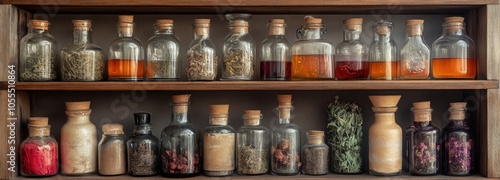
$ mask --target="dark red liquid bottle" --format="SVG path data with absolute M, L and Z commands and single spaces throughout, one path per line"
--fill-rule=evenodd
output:
M 367 78 L 369 74 L 369 69 L 368 67 L 369 65 L 367 61 L 337 61 L 335 64 L 335 74 L 337 78 L 337 79 L 341 80 L 358 79 L 367 79 Z
M 291 78 L 291 62 L 287 61 L 261 61 L 261 69 L 260 67 L 261 80 L 290 80 Z

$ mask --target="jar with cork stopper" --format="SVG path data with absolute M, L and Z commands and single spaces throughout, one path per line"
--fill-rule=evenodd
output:
M 99 81 L 104 79 L 105 67 L 105 61 L 104 56 L 100 47 L 92 43 L 91 33 L 92 31 L 91 20 L 73 20 L 73 44 L 67 46 L 62 49 L 60 53 L 60 65 L 61 81 Z
M 144 56 L 142 42 L 133 36 L 134 28 L 134 24 L 133 20 L 134 16 L 128 15 L 119 15 L 118 18 L 118 33 L 119 37 L 110 43 L 109 47 L 108 60 L 108 80 L 117 81 L 142 81 L 144 78 Z
M 405 43 L 401 49 L 401 53 L 399 67 L 400 73 L 400 79 L 430 79 L 430 50 L 424 40 L 422 36 L 424 27 L 424 20 L 418 19 L 410 19 L 406 21 L 406 31 L 407 37 Z
M 28 34 L 21 39 L 19 50 L 20 61 L 19 68 L 19 81 L 52 81 L 57 79 L 57 58 L 58 44 L 56 40 L 49 32 L 49 27 L 50 23 L 46 20 L 31 20 L 27 23 L 28 29 Z
M 249 24 L 248 22 L 252 16 L 251 14 L 236 13 L 232 14 L 226 14 L 225 16 L 228 21 L 229 19 L 229 28 L 230 32 L 225 38 L 223 48 L 223 58 L 222 75 L 221 80 L 252 80 L 254 75 L 255 63 L 255 57 L 256 53 L 254 40 L 251 36 L 248 31 Z
M 151 114 L 147 112 L 135 112 L 134 117 L 135 123 L 133 135 L 127 140 L 128 174 L 134 176 L 152 176 L 158 174 L 159 146 L 159 139 L 152 134 Z
M 328 174 L 329 170 L 328 166 L 329 158 L 328 154 L 329 152 L 329 147 L 325 144 L 324 139 L 324 131 L 315 130 L 311 130 L 307 132 L 308 143 L 302 147 L 302 161 L 303 165 L 302 169 L 302 173 L 308 175 L 323 175 Z
M 271 19 L 268 25 L 269 29 L 267 38 L 262 42 L 261 50 L 260 69 L 260 80 L 291 80 L 291 64 L 290 43 L 286 37 L 285 32 L 286 25 L 284 19 Z
M 466 102 L 454 102 L 450 103 L 449 114 L 449 122 L 447 126 L 443 129 L 443 155 L 442 160 L 443 166 L 442 170 L 445 175 L 460 176 L 471 175 L 476 173 L 475 165 L 475 161 L 476 151 L 473 133 L 467 123 L 466 120 L 467 115 L 466 112 L 467 111 Z
M 373 25 L 374 38 L 370 46 L 369 53 L 370 68 L 370 72 L 369 79 L 374 80 L 394 80 L 398 78 L 398 59 L 399 53 L 396 42 L 392 38 L 391 34 L 392 28 L 392 22 L 384 20 L 380 20 Z
M 300 127 L 296 125 L 291 123 L 293 107 L 292 104 L 292 95 L 286 94 L 277 96 L 278 106 L 276 110 L 278 117 L 278 124 L 272 133 L 271 144 L 271 173 L 277 175 L 296 175 L 300 173 L 301 164 L 300 153 L 301 149 L 300 146 L 301 132 Z
M 56 175 L 58 171 L 58 144 L 56 140 L 50 135 L 50 127 L 51 127 L 48 123 L 48 117 L 30 117 L 28 123 L 29 137 L 22 142 L 20 146 L 20 172 L 22 176 L 31 177 L 44 177 Z
M 110 176 L 111 175 L 121 175 L 127 173 L 126 150 L 126 137 L 123 131 L 123 126 L 120 124 L 110 123 L 102 125 L 103 134 L 101 139 L 98 145 L 98 170 L 100 175 Z
M 171 115 L 171 123 L 162 131 L 161 136 L 160 154 L 161 156 L 161 174 L 166 177 L 190 177 L 198 175 L 201 173 L 200 149 L 199 132 L 195 125 L 191 123 L 189 111 L 190 104 L 189 99 L 191 94 L 172 95 L 172 101 L 171 106 L 172 110 Z
M 367 79 L 369 74 L 368 50 L 368 46 L 361 38 L 363 18 L 350 18 L 345 20 L 344 21 L 344 28 L 343 32 L 344 36 L 343 42 L 339 43 L 336 48 L 335 57 L 335 75 L 338 80 Z
M 147 50 L 146 69 L 146 79 L 150 81 L 180 80 L 181 64 L 179 52 L 180 48 L 180 41 L 174 34 L 174 21 L 170 19 L 159 19 L 155 21 L 154 28 L 155 29 L 154 34 L 147 42 Z
M 253 175 L 264 174 L 268 172 L 269 158 L 269 140 L 270 134 L 269 130 L 265 127 L 260 125 L 260 120 L 262 119 L 261 110 L 245 110 L 243 116 L 244 124 L 237 132 L 237 147 L 236 151 L 237 161 L 237 170 L 238 174 L 245 175 Z
M 439 129 L 431 124 L 432 119 L 430 101 L 425 101 L 413 103 L 414 124 L 406 129 L 406 140 L 407 144 L 406 148 L 409 173 L 413 175 L 434 175 L 439 173 L 440 167 L 440 151 L 441 145 L 440 136 L 441 134 Z
M 194 36 L 192 42 L 191 42 L 187 51 L 187 66 L 186 70 L 188 81 L 212 81 L 216 79 L 218 72 L 218 57 L 217 52 L 215 46 L 210 39 L 210 19 L 195 19 L 193 25 L 193 32 Z

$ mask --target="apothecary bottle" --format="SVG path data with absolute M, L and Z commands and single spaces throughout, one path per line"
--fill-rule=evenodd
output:
M 443 152 L 442 170 L 445 175 L 460 176 L 471 175 L 476 173 L 475 165 L 475 161 L 476 151 L 473 133 L 470 128 L 467 124 L 466 119 L 466 102 L 456 102 L 450 103 L 449 114 L 449 122 L 447 126 L 443 129 Z
M 248 22 L 252 16 L 251 14 L 241 14 L 237 13 L 235 14 L 226 14 L 225 16 L 228 21 L 229 19 L 229 29 L 230 33 L 225 37 L 223 48 L 223 58 L 222 75 L 221 80 L 252 80 L 254 75 L 255 61 L 255 57 L 256 53 L 254 40 L 249 33 L 248 30 L 249 23 Z
M 133 37 L 134 27 L 133 16 L 122 15 L 117 18 L 119 19 L 118 26 L 118 33 L 119 37 L 110 43 L 109 47 L 108 60 L 108 80 L 119 81 L 140 81 L 144 79 L 144 57 L 142 43 L 137 38 Z
M 344 28 L 343 32 L 344 36 L 343 42 L 339 43 L 336 47 L 335 58 L 335 75 L 338 80 L 367 79 L 369 74 L 368 49 L 368 45 L 361 39 L 363 18 L 352 18 L 344 20 Z
M 260 65 L 260 80 L 291 80 L 291 64 L 290 43 L 287 39 L 285 35 L 285 31 L 286 25 L 283 19 L 271 19 L 268 25 L 269 26 L 269 30 L 267 38 L 262 42 L 261 50 Z
M 193 26 L 193 33 L 194 35 L 193 40 L 190 44 L 187 53 L 187 68 L 186 68 L 188 80 L 193 81 L 213 81 L 217 77 L 218 71 L 218 57 L 216 49 L 214 45 L 210 39 L 210 19 L 195 19 Z
M 409 173 L 413 175 L 434 175 L 439 173 L 440 165 L 440 136 L 441 134 L 439 129 L 431 124 L 432 116 L 431 114 L 432 110 L 430 107 L 430 101 L 426 101 L 413 103 L 414 124 L 406 129 L 406 140 L 407 144 L 406 148 Z
M 443 33 L 432 45 L 432 73 L 434 78 L 439 79 L 474 79 L 476 76 L 476 49 L 474 41 L 466 34 L 464 19 L 463 17 L 446 17 L 443 26 Z
M 90 20 L 73 20 L 73 44 L 67 46 L 62 49 L 60 53 L 60 65 L 61 81 L 98 81 L 103 80 L 105 71 L 105 61 L 104 56 L 100 47 L 92 43 L 92 39 L 91 34 L 92 28 Z
M 96 126 L 90 122 L 90 115 L 91 111 L 90 106 L 90 101 L 83 101 L 79 102 L 66 102 L 66 113 L 68 117 L 67 122 L 62 126 L 61 133 L 61 140 L 60 144 L 61 148 L 61 173 L 64 175 L 89 175 L 95 173 L 97 169 L 97 141 Z
M 323 39 L 323 36 L 326 32 L 326 28 L 321 19 L 310 16 L 305 16 L 305 23 L 301 28 L 297 30 L 297 37 L 300 39 L 292 45 L 292 80 L 328 79 L 334 79 L 334 56 L 334 46 L 329 42 Z
M 48 117 L 30 117 L 28 124 L 29 137 L 22 142 L 20 146 L 20 171 L 22 176 L 31 177 L 44 177 L 56 175 L 58 171 L 59 164 L 58 157 L 58 144 L 56 140 L 50 135 L 50 127 L 51 127 L 48 123 Z
M 391 34 L 392 28 L 392 22 L 384 20 L 380 20 L 374 24 L 373 29 L 374 34 L 374 38 L 370 46 L 369 53 L 370 68 L 370 72 L 369 79 L 374 80 L 394 80 L 398 78 L 398 58 L 399 52 L 396 43 L 392 38 Z
M 28 27 L 28 34 L 21 39 L 19 51 L 20 51 L 20 62 L 19 73 L 20 81 L 52 81 L 57 79 L 57 59 L 58 43 L 54 37 L 49 32 L 49 22 L 45 20 L 30 20 L 27 25 Z
M 400 61 L 399 66 L 399 71 L 400 79 L 430 79 L 430 50 L 424 40 L 422 36 L 424 25 L 424 20 L 418 19 L 410 19 L 406 21 L 406 33 L 407 37 L 405 43 L 401 49 Z
M 232 127 L 228 125 L 228 120 L 229 104 L 220 104 L 218 105 L 210 105 L 210 110 L 209 125 L 203 130 L 203 171 L 204 175 L 213 177 L 222 176 L 228 176 L 232 175 L 235 168 L 235 146 L 236 138 L 235 131 Z
M 324 139 L 324 131 L 311 130 L 307 133 L 308 143 L 302 147 L 302 161 L 303 165 L 302 169 L 302 173 L 308 175 L 324 175 L 329 173 L 329 169 L 328 165 L 329 161 L 329 147 L 325 144 Z
M 264 174 L 268 172 L 269 159 L 269 140 L 270 134 L 269 130 L 265 127 L 260 125 L 260 121 L 262 117 L 260 110 L 245 110 L 243 115 L 244 125 L 240 127 L 236 134 L 237 138 L 237 147 L 236 151 L 237 163 L 237 170 L 238 174 L 245 175 L 255 175 Z
M 161 132 L 161 145 L 160 149 L 161 161 L 161 172 L 163 176 L 170 177 L 190 177 L 198 175 L 201 173 L 201 168 L 199 138 L 199 130 L 190 122 L 189 109 L 190 104 L 189 102 L 190 94 L 184 94 L 182 95 L 176 95 L 172 96 L 172 101 L 171 108 L 172 106 L 171 123 Z
M 98 145 L 98 171 L 100 175 L 104 175 L 108 176 L 113 175 L 121 175 L 127 173 L 126 150 L 126 137 L 123 131 L 123 126 L 120 124 L 109 123 L 111 124 L 104 124 L 102 127 L 103 134 L 101 139 Z
M 291 98 L 292 100 L 292 95 L 278 95 L 278 106 L 276 109 L 278 116 L 278 124 L 272 133 L 271 144 L 271 173 L 277 175 L 296 175 L 300 173 L 301 164 L 300 153 L 301 149 L 300 147 L 301 143 L 300 142 L 301 132 L 300 127 L 296 125 L 291 123 L 292 115 L 293 108 Z
M 180 41 L 174 34 L 174 29 L 173 20 L 169 19 L 160 19 L 155 21 L 154 27 L 155 31 L 153 36 L 147 41 L 147 55 L 145 71 L 146 79 L 150 81 L 175 80 L 180 80 L 181 64 L 179 51 L 180 49 Z
M 151 114 L 146 112 L 138 112 L 134 114 L 135 125 L 133 133 L 131 137 L 127 140 L 128 174 L 132 176 L 152 176 L 158 174 L 158 160 L 160 159 L 159 152 L 159 139 L 152 134 Z

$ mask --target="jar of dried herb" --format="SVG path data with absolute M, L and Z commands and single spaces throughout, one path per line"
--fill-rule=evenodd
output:
M 235 14 L 225 14 L 226 19 L 230 21 L 229 26 L 230 33 L 226 36 L 223 47 L 223 58 L 222 75 L 221 80 L 252 80 L 254 75 L 255 57 L 255 44 L 253 39 L 250 35 L 248 31 L 248 22 L 252 16 L 251 14 L 242 14 L 239 13 Z
M 260 110 L 245 110 L 243 117 L 244 125 L 238 130 L 237 135 L 237 173 L 244 175 L 253 175 L 264 174 L 268 172 L 269 156 L 268 158 L 269 147 L 269 143 L 268 139 L 270 135 L 269 130 L 265 127 L 260 125 L 260 121 L 262 117 Z
M 209 37 L 210 27 L 210 19 L 195 19 L 193 26 L 194 32 L 194 36 L 193 40 L 189 46 L 187 53 L 187 66 L 186 70 L 188 80 L 193 81 L 212 81 L 216 78 L 218 70 L 218 58 L 216 50 L 214 45 Z
M 48 117 L 30 117 L 28 125 L 29 133 L 29 137 L 21 143 L 20 148 L 20 167 L 21 175 L 29 177 L 43 177 L 56 175 L 58 171 L 58 144 L 56 140 L 50 135 L 50 126 L 48 123 Z
M 135 125 L 133 134 L 127 141 L 128 172 L 129 175 L 136 176 L 151 176 L 156 175 L 158 171 L 157 168 L 158 161 L 159 157 L 158 150 L 159 139 L 152 134 L 152 125 L 150 124 L 151 118 L 151 114 L 146 112 L 137 112 L 139 113 L 134 113 Z
M 60 65 L 61 81 L 98 81 L 103 80 L 105 69 L 105 62 L 104 56 L 100 47 L 92 43 L 91 34 L 91 20 L 73 20 L 74 31 L 73 32 L 73 44 L 67 46 L 62 49 L 60 55 Z
M 156 21 L 154 27 L 155 29 L 154 36 L 149 39 L 147 43 L 146 78 L 151 81 L 172 80 L 179 80 L 180 78 L 181 64 L 179 52 L 180 48 L 180 41 L 174 34 L 174 30 L 173 20 L 169 19 L 160 19 Z
M 328 166 L 329 158 L 328 154 L 329 150 L 328 146 L 324 142 L 324 131 L 311 130 L 307 133 L 308 143 L 302 147 L 302 164 L 303 162 L 302 172 L 303 174 L 312 175 L 323 175 L 328 174 L 329 170 Z
M 123 126 L 120 124 L 105 124 L 102 126 L 103 134 L 101 140 L 98 145 L 98 169 L 100 175 L 120 175 L 126 173 L 126 146 L 125 142 L 126 138 L 123 131 Z
M 52 81 L 57 79 L 57 58 L 58 44 L 55 38 L 49 34 L 49 22 L 45 20 L 30 20 L 27 25 L 28 27 L 28 34 L 21 39 L 19 51 L 20 51 L 20 65 L 19 69 L 20 81 Z

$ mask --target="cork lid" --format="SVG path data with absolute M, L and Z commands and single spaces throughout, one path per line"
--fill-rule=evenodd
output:
M 132 23 L 134 19 L 134 16 L 130 15 L 119 15 L 118 17 L 118 21 L 121 23 Z
M 284 35 L 285 33 L 285 28 L 286 26 L 284 22 L 286 21 L 283 19 L 271 19 L 269 22 L 269 30 L 268 35 Z
M 452 102 L 454 103 L 450 103 L 450 120 L 465 120 L 466 116 L 466 107 L 467 103 L 465 102 Z
M 412 110 L 414 113 L 414 121 L 417 122 L 427 122 L 432 121 L 432 116 L 431 112 L 432 112 L 431 106 L 431 102 L 429 101 L 423 101 L 421 102 L 415 102 L 414 101 Z
M 424 101 L 420 102 L 414 102 L 413 104 L 413 108 L 416 109 L 425 109 L 430 108 L 430 101 Z
M 173 109 L 175 112 L 176 113 L 187 113 L 188 109 L 189 97 L 190 99 L 191 94 L 183 94 L 181 95 L 173 95 L 172 97 Z
M 48 117 L 30 117 L 29 120 L 28 125 L 31 126 L 46 126 L 50 125 L 48 123 Z
M 159 19 L 155 21 L 155 25 L 160 29 L 164 30 L 168 29 L 172 29 L 173 27 L 173 22 L 175 22 L 171 19 Z
M 316 130 L 311 130 L 307 132 L 308 142 L 311 144 L 319 144 L 323 143 L 324 135 L 324 131 Z
M 91 29 L 91 20 L 73 20 L 72 22 L 74 27 L 74 31 L 75 30 L 90 31 Z
M 228 123 L 228 117 L 227 117 L 229 110 L 229 104 L 219 104 L 217 105 L 209 105 L 211 117 L 209 123 L 212 125 L 227 125 Z
M 89 110 L 90 108 L 90 101 L 80 101 L 78 102 L 65 102 L 66 110 L 71 110 L 69 111 L 76 110 Z
M 422 35 L 424 20 L 420 19 L 408 19 L 410 20 L 406 20 L 407 31 L 409 35 Z
M 343 21 L 343 22 L 346 29 L 351 30 L 360 30 L 362 29 L 363 19 L 364 18 L 350 18 Z
M 195 28 L 195 34 L 198 35 L 208 35 L 209 33 L 210 23 L 210 19 L 195 19 L 193 25 Z
M 108 135 L 124 134 L 123 130 L 123 126 L 121 124 L 109 123 L 110 124 L 105 124 L 102 126 L 103 134 Z
M 464 18 L 462 17 L 456 16 L 452 16 L 454 17 L 448 17 L 444 18 L 445 20 L 445 22 L 443 24 L 444 27 L 448 29 L 448 31 L 455 32 L 459 31 L 464 25 Z
M 210 110 L 210 114 L 214 115 L 221 114 L 228 114 L 229 110 L 229 104 L 219 104 L 217 105 L 209 105 Z
M 464 17 L 457 16 L 453 16 L 451 17 L 446 17 L 444 18 L 445 22 L 445 23 L 450 22 L 464 22 Z
M 281 94 L 283 95 L 279 95 L 278 94 L 277 99 L 279 106 L 291 106 L 292 102 L 292 95 L 290 94 Z
M 305 16 L 304 19 L 306 24 L 304 26 L 308 28 L 321 28 L 323 27 L 322 20 L 321 18 L 316 18 L 312 16 Z
M 261 110 L 244 110 L 244 124 L 247 125 L 259 125 L 261 116 Z
M 28 24 L 28 28 L 29 27 L 36 29 L 44 30 L 48 30 L 48 28 L 50 24 L 47 20 L 30 20 Z
M 379 21 L 374 24 L 374 32 L 380 35 L 386 35 L 390 33 L 391 32 L 392 22 L 383 20 Z
M 369 98 L 374 107 L 378 107 L 378 108 L 382 107 L 383 108 L 396 107 L 401 97 L 401 95 L 371 95 L 373 96 L 369 96 Z

